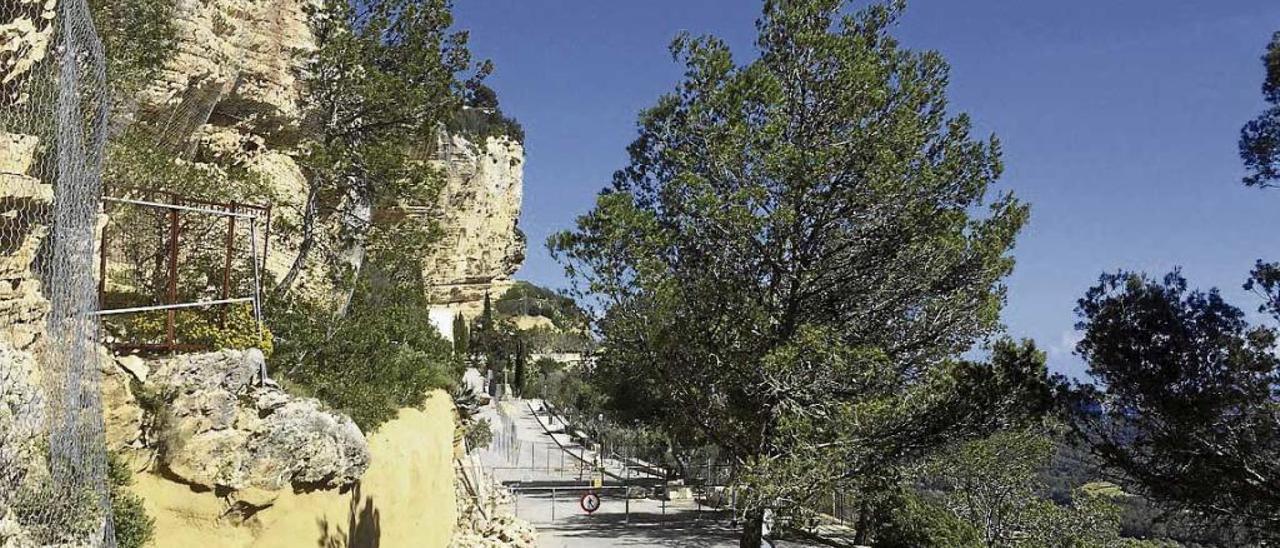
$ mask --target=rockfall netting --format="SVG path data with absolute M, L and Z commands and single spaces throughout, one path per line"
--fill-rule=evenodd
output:
M 267 3 L 246 8 L 229 1 L 175 2 L 171 11 L 150 14 L 158 23 L 149 35 L 118 22 L 124 11 L 112 15 L 108 9 L 98 14 L 107 43 L 119 46 L 109 54 L 109 67 L 122 67 L 108 78 L 114 96 L 103 176 L 103 200 L 107 221 L 101 232 L 98 268 L 103 272 L 98 285 L 106 346 L 116 353 L 194 351 L 261 346 L 265 334 L 261 324 L 261 280 L 270 243 L 272 187 L 255 162 L 268 144 L 250 130 L 262 120 L 245 107 L 244 88 L 253 88 L 257 80 L 242 70 L 261 21 L 274 21 L 280 10 Z M 140 41 L 165 52 L 149 67 L 126 54 Z M 174 41 L 156 38 L 171 31 Z M 278 58 L 289 59 L 288 52 L 278 51 Z
M 102 159 L 107 113 L 104 54 L 85 0 L 0 0 L 0 546 L 115 546 L 107 485 L 103 417 L 99 390 L 97 301 L 94 268 L 95 230 L 98 225 Z

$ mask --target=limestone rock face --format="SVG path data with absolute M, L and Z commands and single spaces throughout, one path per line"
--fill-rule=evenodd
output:
M 214 353 L 178 356 L 153 365 L 149 383 L 172 395 L 170 431 L 162 435 L 169 440 L 165 457 L 167 470 L 188 483 L 209 488 L 282 490 L 287 487 L 330 489 L 347 486 L 359 479 L 369 465 L 368 445 L 362 433 L 348 417 L 324 410 L 316 400 L 294 398 L 271 384 L 262 384 L 263 356 L 258 350 L 238 351 L 226 350 Z
M 44 422 L 44 400 L 36 354 L 42 348 L 49 303 L 41 292 L 41 284 L 32 269 L 36 254 L 48 231 L 39 221 L 47 214 L 52 200 L 51 187 L 27 175 L 38 143 L 36 137 L 0 133 L 0 167 L 5 172 L 0 179 L 0 544 L 22 546 L 20 539 L 24 534 L 10 510 L 8 497 L 39 464 L 38 442 Z
M 41 292 L 41 283 L 32 269 L 36 254 L 48 233 L 48 228 L 39 222 L 48 214 L 53 198 L 52 187 L 28 175 L 39 141 L 33 136 L 0 133 L 0 341 L 10 344 L 15 350 L 35 352 L 45 330 L 45 319 L 50 305 Z
M 114 358 L 105 354 L 99 361 L 101 369 L 100 382 L 106 439 L 109 450 L 139 447 L 143 442 L 143 430 L 146 417 L 130 385 L 134 377 L 124 366 L 125 362 L 131 366 L 142 361 L 136 357 Z
M 30 465 L 37 460 L 37 441 L 43 421 L 43 409 L 35 361 L 29 353 L 19 351 L 4 343 L 0 343 L 0 515 L 5 512 L 9 504 L 8 496 L 27 473 Z M 4 535 L 0 533 L 0 540 L 5 539 Z
M 177 52 L 155 83 L 139 95 L 137 117 L 162 123 L 165 134 L 179 140 L 197 140 L 222 163 L 238 163 L 269 179 L 277 192 L 273 217 L 275 226 L 297 226 L 303 214 L 307 182 L 293 155 L 303 117 L 301 79 L 306 68 L 305 55 L 317 46 L 309 24 L 309 10 L 319 0 L 177 0 L 176 10 L 179 33 Z M 423 212 L 439 223 L 445 235 L 436 253 L 427 258 L 425 267 L 430 301 L 438 306 L 433 316 L 446 334 L 453 315 L 460 311 L 469 316 L 478 315 L 484 293 L 500 294 L 511 286 L 511 277 L 523 261 L 526 241 L 517 227 L 521 207 L 524 159 L 523 146 L 509 139 L 491 138 L 478 144 L 459 136 L 441 136 L 435 165 L 446 174 L 446 185 L 437 204 L 424 204 Z M 299 241 L 273 229 L 266 270 L 279 280 L 296 259 Z M 322 266 L 307 264 L 301 275 L 302 285 L 324 286 L 328 277 Z M 324 287 L 301 287 L 304 294 L 326 295 Z
M 285 226 L 302 226 L 308 189 L 306 177 L 294 158 L 287 154 L 268 150 L 252 157 L 246 164 L 249 169 L 270 181 L 278 196 L 273 206 L 273 223 L 276 227 Z M 283 279 L 289 271 L 298 255 L 301 238 L 295 234 L 276 229 L 270 233 L 269 250 L 265 263 L 265 270 L 277 280 Z M 300 278 L 301 291 L 314 295 L 320 291 L 315 286 L 330 276 L 321 262 L 312 260 L 308 263 Z
M 190 135 L 210 117 L 232 120 L 258 135 L 287 138 L 289 133 L 296 131 L 300 115 L 298 83 L 298 53 L 314 48 L 314 39 L 307 21 L 307 9 L 315 0 L 178 0 L 175 7 L 178 36 L 177 51 L 156 82 L 140 95 L 142 114 L 162 112 L 175 113 L 188 119 L 169 118 L 183 135 Z
M 459 135 L 441 138 L 438 160 L 434 163 L 446 174 L 446 183 L 437 204 L 429 214 L 436 215 L 444 234 L 435 254 L 426 260 L 425 276 L 431 301 L 441 313 L 433 313 L 433 320 L 447 337 L 451 332 L 449 326 L 454 314 L 461 312 L 468 317 L 479 316 L 486 291 L 495 299 L 512 286 L 512 277 L 523 263 L 526 249 L 525 237 L 518 227 L 522 204 L 524 159 L 524 146 L 507 138 L 490 138 L 483 144 L 472 143 Z
M 4 104 L 21 104 L 29 100 L 28 91 L 21 85 L 33 68 L 45 58 L 52 47 L 55 34 L 57 11 L 57 0 L 11 0 L 4 3 L 0 21 L 0 90 Z

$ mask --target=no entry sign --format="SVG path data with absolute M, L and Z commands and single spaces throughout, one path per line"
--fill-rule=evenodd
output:
M 598 510 L 601 505 L 601 501 L 599 495 L 594 492 L 588 492 L 583 494 L 580 500 L 580 506 L 586 513 L 591 514 Z

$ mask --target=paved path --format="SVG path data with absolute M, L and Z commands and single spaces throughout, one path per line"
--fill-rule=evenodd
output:
M 736 548 L 739 531 L 730 524 L 731 516 L 725 512 L 715 512 L 692 501 L 664 501 L 636 498 L 626 500 L 620 482 L 610 479 L 603 484 L 601 509 L 589 515 L 579 507 L 579 498 L 591 486 L 591 472 L 580 460 L 594 461 L 594 454 L 557 433 L 553 424 L 550 436 L 525 402 L 501 402 L 502 412 L 493 404 L 485 409 L 482 416 L 489 418 L 495 433 L 494 443 L 479 455 L 484 467 L 500 482 L 519 485 L 520 493 L 511 507 L 518 516 L 533 523 L 539 531 L 539 545 L 544 548 L 583 548 L 608 546 L 651 547 Z M 627 473 L 606 461 L 605 467 L 611 475 Z M 813 545 L 780 541 L 778 548 L 790 548 Z

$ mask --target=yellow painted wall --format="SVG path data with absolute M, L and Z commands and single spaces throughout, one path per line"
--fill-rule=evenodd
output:
M 226 504 L 212 493 L 195 493 L 189 487 L 149 474 L 138 474 L 133 490 L 143 497 L 148 512 L 156 519 L 156 536 L 153 546 L 160 548 L 283 548 L 290 547 L 349 548 L 443 548 L 448 545 L 456 519 L 453 460 L 454 425 L 451 399 L 444 392 L 433 393 L 422 410 L 403 409 L 398 418 L 385 424 L 368 439 L 373 462 L 358 487 L 347 492 L 280 493 L 272 505 L 239 526 L 221 517 L 226 511 Z

